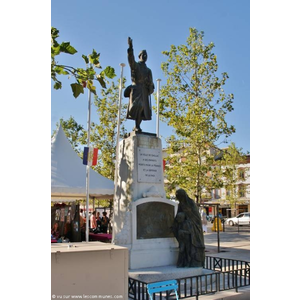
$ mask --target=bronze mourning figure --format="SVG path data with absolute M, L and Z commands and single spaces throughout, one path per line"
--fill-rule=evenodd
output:
M 205 249 L 202 225 L 200 213 L 198 208 L 193 200 L 189 198 L 187 194 L 183 189 L 176 190 L 176 197 L 179 201 L 178 209 L 177 214 L 173 223 L 172 228 L 174 234 L 176 238 L 179 243 L 179 254 L 177 263 L 177 267 L 204 267 L 205 257 Z
M 140 125 L 142 120 L 151 120 L 152 115 L 151 106 L 151 95 L 154 91 L 154 85 L 152 77 L 152 73 L 150 69 L 146 66 L 147 56 L 146 50 L 142 50 L 139 54 L 139 61 L 137 62 L 135 61 L 133 49 L 132 39 L 128 36 L 128 41 L 129 47 L 127 51 L 128 53 L 128 60 L 131 71 L 131 76 L 132 84 L 125 89 L 124 94 L 125 97 L 129 97 L 129 102 L 127 112 L 127 119 L 135 120 L 135 131 L 142 131 Z

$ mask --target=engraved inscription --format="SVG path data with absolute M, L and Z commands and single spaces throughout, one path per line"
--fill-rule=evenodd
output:
M 161 151 L 157 149 L 138 148 L 138 182 L 153 183 L 161 183 L 162 181 L 162 158 Z

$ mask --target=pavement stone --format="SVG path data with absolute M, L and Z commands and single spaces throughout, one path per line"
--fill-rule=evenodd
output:
M 237 260 L 246 261 L 250 262 L 250 228 L 242 229 L 238 231 L 236 227 L 232 228 L 226 228 L 225 232 L 219 232 L 219 250 L 218 247 L 217 233 L 211 231 L 211 227 L 208 225 L 208 232 L 205 233 L 204 236 L 206 251 L 206 255 Z M 212 294 L 202 295 L 197 298 L 200 300 L 220 300 L 224 299 L 229 300 L 246 300 L 250 299 L 250 286 L 246 286 L 248 287 L 239 288 L 237 293 L 234 289 L 216 293 Z M 196 297 L 189 297 L 188 300 L 192 300 L 196 299 Z
M 242 288 L 237 292 L 236 292 L 233 290 L 226 291 L 213 294 L 209 295 L 205 295 L 199 296 L 199 300 L 203 299 L 208 300 L 232 300 L 249 300 L 250 298 L 250 287 L 244 287 L 246 288 Z M 192 297 L 187 299 L 192 300 L 196 299 L 196 297 Z
M 220 252 L 218 252 L 217 232 L 211 232 L 210 228 L 208 228 L 208 232 L 204 234 L 205 243 L 206 249 L 206 255 L 224 258 L 246 261 L 250 262 L 250 228 L 248 233 L 247 229 L 237 233 L 236 227 L 232 228 L 228 228 L 225 232 L 220 232 L 219 248 Z M 246 300 L 250 299 L 250 286 L 246 286 L 248 287 L 239 288 L 237 293 L 235 290 L 231 290 L 220 292 L 213 294 L 203 295 L 199 296 L 199 299 L 210 300 L 220 300 L 224 299 L 229 300 Z M 196 299 L 196 297 L 191 297 L 186 299 L 192 300 Z

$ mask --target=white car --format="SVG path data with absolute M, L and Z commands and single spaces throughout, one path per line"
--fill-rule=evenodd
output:
M 250 225 L 250 212 L 245 212 L 240 214 L 235 217 L 231 218 L 228 218 L 225 223 L 225 224 L 233 226 L 234 225 Z

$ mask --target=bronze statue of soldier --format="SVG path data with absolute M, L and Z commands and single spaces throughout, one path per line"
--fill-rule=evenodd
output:
M 137 63 L 134 58 L 132 39 L 128 36 L 128 43 L 129 47 L 127 51 L 128 53 L 128 60 L 131 71 L 131 76 L 132 84 L 125 89 L 124 94 L 125 97 L 129 97 L 129 101 L 126 118 L 129 119 L 135 120 L 135 126 L 134 130 L 140 132 L 142 131 L 140 125 L 143 120 L 151 120 L 152 116 L 151 103 L 151 95 L 154 91 L 154 85 L 152 77 L 152 73 L 150 69 L 146 66 L 147 56 L 146 50 L 142 50 L 139 54 L 139 60 Z

